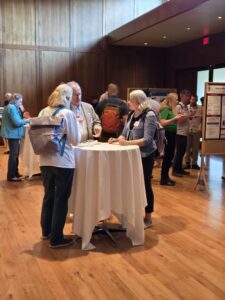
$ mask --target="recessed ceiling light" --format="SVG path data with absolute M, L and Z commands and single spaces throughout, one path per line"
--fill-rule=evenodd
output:
M 189 27 L 186 28 L 188 31 L 192 29 Z
M 165 35 L 163 35 L 162 38 L 165 39 L 168 37 Z
M 222 19 L 222 16 L 218 16 L 218 19 Z
M 146 46 L 149 44 L 146 42 L 143 44 Z

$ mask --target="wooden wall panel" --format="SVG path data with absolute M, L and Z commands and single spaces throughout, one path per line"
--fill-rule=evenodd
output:
M 3 10 L 2 5 L 2 1 L 0 1 L 0 46 L 1 48 L 2 40 L 2 30 L 3 26 L 2 19 L 2 12 Z
M 135 10 L 135 0 L 122 0 L 124 1 L 118 0 L 103 0 L 104 2 L 104 8 L 103 19 L 104 29 L 103 34 L 106 35 L 110 32 L 130 21 L 134 18 Z
M 71 69 L 70 62 L 70 52 L 64 52 L 46 51 L 42 51 L 41 53 L 41 57 L 40 61 L 41 65 L 41 80 L 42 94 L 41 92 L 42 99 L 40 99 L 40 108 L 44 107 L 47 105 L 47 101 L 49 96 L 53 91 L 57 85 L 58 85 L 62 82 L 67 82 L 70 80 L 71 76 L 70 69 Z
M 3 66 L 4 62 L 3 53 L 3 49 L 0 48 L 0 106 L 3 106 L 3 97 L 4 93 L 3 88 Z
M 84 48 L 88 49 L 95 48 L 102 48 L 103 24 L 102 13 L 103 15 L 103 6 L 102 1 L 96 0 L 90 0 L 86 1 L 80 0 L 72 0 L 71 3 L 71 14 L 72 12 L 71 27 L 72 34 L 71 36 L 72 46 L 75 48 Z
M 215 64 L 225 64 L 225 43 L 223 42 L 225 39 L 225 32 L 223 32 L 210 37 L 210 41 L 209 45 L 205 46 L 202 45 L 202 39 L 194 41 L 168 49 L 166 57 L 167 63 L 165 68 L 166 72 L 166 87 L 178 84 L 184 86 L 190 86 L 190 84 L 187 80 L 190 78 L 195 78 L 192 76 L 184 76 L 183 83 L 181 82 L 182 78 L 177 78 L 179 70 L 192 69 L 197 73 L 197 69 L 204 67 L 208 67 Z
M 18 1 L 12 0 L 8 0 L 3 2 L 4 18 L 3 23 L 4 21 L 4 29 L 3 42 L 4 44 L 23 45 L 35 45 L 35 0 L 22 0 Z
M 120 94 L 122 98 L 126 98 L 127 94 L 127 88 L 130 87 L 150 86 L 153 87 L 164 87 L 164 69 L 165 63 L 163 58 L 165 54 L 164 53 L 165 49 L 153 49 L 137 47 L 117 47 L 113 46 L 115 47 L 111 47 L 107 59 L 107 74 L 108 82 L 114 82 L 118 84 L 120 88 L 121 93 Z
M 103 54 L 91 53 L 78 53 L 76 54 L 77 68 L 77 73 L 74 77 L 73 80 L 77 81 L 81 86 L 83 94 L 83 100 L 88 102 L 90 101 L 92 97 L 99 96 L 104 90 L 104 86 L 103 82 L 104 76 L 104 56 L 101 55 Z
M 111 82 L 116 83 L 119 87 L 120 93 L 120 97 L 126 99 L 127 93 L 127 88 L 129 87 L 133 87 L 135 83 L 135 56 L 133 50 L 128 47 L 112 47 L 108 53 L 107 60 L 107 78 L 108 80 L 107 84 Z
M 70 47 L 70 0 L 48 0 L 42 1 L 38 0 L 38 29 L 37 27 L 38 34 L 38 45 L 42 46 L 57 47 Z
M 7 49 L 6 51 L 5 64 L 5 68 L 4 81 L 5 91 L 22 93 L 24 101 L 24 105 L 28 111 L 30 111 L 33 115 L 37 110 L 37 101 L 36 96 L 37 92 L 36 83 L 36 70 L 35 55 L 35 51 L 31 50 L 27 50 Z

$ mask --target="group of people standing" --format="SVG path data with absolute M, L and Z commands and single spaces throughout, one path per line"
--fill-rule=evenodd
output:
M 63 120 L 63 134 L 67 136 L 64 153 L 44 154 L 40 155 L 40 164 L 44 188 L 44 195 L 41 216 L 42 240 L 49 239 L 50 247 L 55 248 L 68 246 L 74 242 L 71 238 L 65 238 L 63 233 L 68 207 L 68 199 L 70 195 L 75 165 L 74 152 L 72 146 L 94 138 L 111 143 L 118 142 L 121 146 L 136 145 L 140 147 L 143 169 L 147 204 L 143 221 L 145 228 L 152 226 L 151 215 L 154 209 L 154 195 L 151 184 L 152 173 L 156 149 L 155 136 L 158 120 L 165 128 L 167 142 L 163 159 L 160 184 L 165 185 L 175 185 L 174 181 L 169 177 L 169 169 L 173 159 L 173 175 L 182 176 L 186 172 L 182 166 L 182 160 L 186 149 L 186 145 L 189 128 L 189 120 L 194 117 L 194 113 L 190 113 L 188 105 L 191 95 L 189 91 L 183 90 L 180 95 L 182 101 L 177 104 L 178 97 L 176 93 L 168 94 L 165 99 L 160 105 L 157 112 L 151 107 L 150 100 L 142 90 L 135 90 L 131 92 L 127 103 L 118 97 L 118 87 L 114 84 L 109 84 L 107 92 L 103 94 L 97 106 L 95 111 L 91 105 L 82 101 L 82 93 L 80 85 L 75 80 L 65 84 L 61 84 L 53 91 L 48 100 L 48 106 L 40 112 L 38 116 L 52 116 L 57 109 L 62 108 L 57 113 Z M 30 122 L 30 118 L 26 119 L 21 115 L 19 108 L 22 103 L 22 96 L 14 94 L 3 114 L 2 131 L 2 136 L 9 140 L 10 151 L 7 180 L 16 182 L 20 175 L 18 169 L 19 140 L 24 136 L 24 125 Z M 118 124 L 113 121 L 113 115 L 117 117 Z M 176 152 L 174 157 L 175 147 Z

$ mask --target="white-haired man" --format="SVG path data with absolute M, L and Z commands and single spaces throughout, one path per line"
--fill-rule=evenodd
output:
M 74 81 L 73 81 L 66 83 L 72 88 L 73 92 L 72 99 L 70 108 L 74 113 L 76 115 L 76 119 L 79 121 L 81 133 L 81 142 L 86 141 L 89 139 L 93 139 L 93 137 L 98 138 L 100 137 L 102 129 L 101 124 L 101 123 L 98 116 L 95 112 L 92 106 L 88 103 L 82 101 L 82 93 L 80 85 L 76 82 Z

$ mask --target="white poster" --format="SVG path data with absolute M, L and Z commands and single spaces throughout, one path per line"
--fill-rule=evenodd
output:
M 209 95 L 208 94 L 207 101 L 207 113 L 206 111 L 207 116 L 211 116 L 209 115 L 216 116 L 220 116 L 221 114 L 221 96 Z
M 225 94 L 225 86 L 223 85 L 207 85 L 207 88 L 206 93 L 221 94 Z
M 206 134 L 205 138 L 208 139 L 219 139 L 220 135 L 220 128 L 218 124 L 209 123 L 209 125 L 207 122 L 206 127 Z

